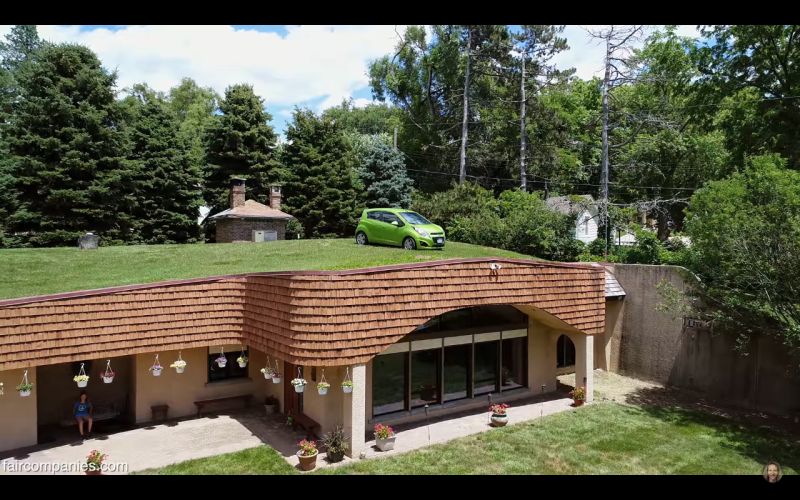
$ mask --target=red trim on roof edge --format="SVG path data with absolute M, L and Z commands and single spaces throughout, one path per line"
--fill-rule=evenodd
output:
M 42 302 L 125 292 L 130 291 L 154 288 L 161 288 L 187 284 L 206 283 L 245 278 L 253 276 L 346 276 L 362 274 L 372 274 L 382 272 L 432 267 L 466 263 L 499 262 L 534 265 L 545 267 L 555 267 L 599 270 L 598 266 L 585 263 L 566 263 L 527 259 L 483 257 L 458 259 L 446 259 L 415 263 L 396 264 L 357 269 L 339 270 L 307 270 L 256 272 L 182 279 L 140 284 L 118 286 L 17 298 L 0 300 L 0 308 Z

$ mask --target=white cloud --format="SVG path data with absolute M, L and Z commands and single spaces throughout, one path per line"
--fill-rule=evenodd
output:
M 222 93 L 227 85 L 244 82 L 253 84 L 257 94 L 264 98 L 268 108 L 289 106 L 311 100 L 318 100 L 318 110 L 337 104 L 368 84 L 367 68 L 369 61 L 391 52 L 398 41 L 394 26 L 286 26 L 287 35 L 253 30 L 236 30 L 230 26 L 130 26 L 115 30 L 103 29 L 81 30 L 80 26 L 38 26 L 41 37 L 54 42 L 74 42 L 86 45 L 96 52 L 106 67 L 118 71 L 118 85 L 119 89 L 144 81 L 157 90 L 165 91 L 179 82 L 182 77 L 193 77 L 200 85 L 209 86 Z M 397 31 L 403 33 L 405 26 L 396 26 Z

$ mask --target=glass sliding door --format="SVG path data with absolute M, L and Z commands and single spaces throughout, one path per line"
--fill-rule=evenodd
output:
M 497 391 L 499 341 L 488 341 L 474 344 L 474 395 L 486 394 Z
M 403 352 L 376 356 L 373 361 L 372 376 L 373 406 L 373 414 L 378 415 L 405 410 L 405 401 L 407 373 L 406 367 L 407 353 Z
M 428 350 L 416 351 L 411 353 L 411 407 L 423 406 L 426 404 L 435 404 L 440 402 L 439 395 L 440 366 L 441 356 L 441 349 L 432 349 Z
M 471 344 L 449 346 L 444 348 L 444 358 L 443 362 L 444 370 L 443 374 L 444 382 L 444 401 L 451 401 L 468 397 L 470 356 L 471 352 Z
M 518 338 L 504 339 L 502 342 L 502 358 L 501 387 L 504 390 L 527 386 L 527 376 L 525 362 L 527 354 L 527 338 Z

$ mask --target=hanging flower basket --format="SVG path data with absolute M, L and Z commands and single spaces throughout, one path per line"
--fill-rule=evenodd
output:
M 152 375 L 157 377 L 160 376 L 163 369 L 163 367 L 159 365 L 155 365 L 149 368 L 150 369 L 148 370 L 152 372 Z
M 238 362 L 240 368 L 244 368 L 246 367 L 248 362 L 248 358 L 245 356 L 243 355 L 237 358 L 237 364 Z
M 303 378 L 296 378 L 291 381 L 291 383 L 294 387 L 295 391 L 298 393 L 303 393 L 304 391 L 305 386 L 307 385 L 307 381 Z
M 217 363 L 218 367 L 223 368 L 226 366 L 227 362 L 227 358 L 223 355 L 222 354 L 214 360 Z
M 89 377 L 88 375 L 76 375 L 73 379 L 77 384 L 78 388 L 83 388 L 87 387 L 88 383 Z
M 272 374 L 272 380 L 273 384 L 280 384 L 281 382 L 281 374 L 276 372 Z
M 268 380 L 273 377 L 274 374 L 272 369 L 269 367 L 265 367 L 260 370 L 260 371 L 264 376 L 265 379 Z
M 177 374 L 178 373 L 183 373 L 187 364 L 184 360 L 180 359 L 171 364 L 170 366 L 171 368 L 175 368 Z
M 317 386 L 319 396 L 320 395 L 326 395 L 330 386 L 330 384 L 326 382 L 320 382 Z
M 115 376 L 115 372 L 111 369 L 110 364 L 110 360 L 108 360 L 107 363 L 105 371 L 101 374 L 102 380 L 103 378 L 104 383 L 108 384 L 112 383 Z
M 32 387 L 33 389 L 33 384 L 26 382 L 21 383 L 23 384 L 18 385 L 16 389 L 20 392 L 19 393 L 21 397 L 27 397 L 31 395 Z
M 353 382 L 350 380 L 344 380 L 341 385 L 344 394 L 345 393 L 352 393 L 353 389 Z

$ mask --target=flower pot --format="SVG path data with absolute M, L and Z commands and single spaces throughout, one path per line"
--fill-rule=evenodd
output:
M 573 406 L 578 407 L 583 405 L 584 404 L 584 400 L 582 399 L 575 399 L 573 405 Z
M 224 368 L 225 367 L 227 363 L 227 359 L 223 358 L 215 360 L 220 368 Z
M 319 452 L 315 452 L 313 455 L 307 456 L 300 455 L 300 452 L 298 452 L 298 456 L 301 470 L 305 471 L 309 471 L 314 469 L 316 465 L 316 460 Z
M 24 391 L 19 391 L 20 396 L 23 397 L 27 397 L 31 395 L 31 390 L 22 390 Z
M 305 385 L 294 385 L 294 388 L 297 393 L 303 393 L 304 391 Z
M 395 439 L 396 441 L 396 436 L 392 436 L 385 439 L 376 438 L 376 446 L 382 451 L 389 451 L 394 449 Z
M 276 404 L 265 404 L 264 406 L 267 415 L 271 415 L 277 413 L 278 409 Z
M 342 386 L 343 392 L 344 393 L 352 393 L 353 389 L 353 387 L 351 386 Z
M 185 367 L 175 367 L 176 373 L 183 373 L 185 369 Z
M 499 427 L 505 426 L 508 422 L 508 415 L 504 415 L 494 414 L 491 417 L 492 426 Z
M 281 383 L 281 377 L 279 376 L 273 376 L 272 378 L 272 382 L 275 384 L 277 384 Z
M 87 387 L 88 383 L 88 380 L 84 381 L 78 381 L 77 383 L 77 387 L 82 388 L 83 388 Z
M 344 456 L 344 451 L 332 452 L 328 451 L 330 452 L 327 452 L 327 460 L 331 463 L 335 463 L 340 462 L 343 460 Z
M 160 368 L 158 369 L 156 369 L 152 370 L 152 374 L 157 377 L 161 375 L 162 369 Z
M 326 387 L 324 388 L 318 388 L 318 394 L 323 396 L 327 394 L 328 390 L 328 388 Z
M 102 475 L 102 471 L 100 469 L 96 470 L 88 470 L 88 468 L 85 472 L 86 475 Z
M 265 379 L 268 380 L 271 378 L 271 374 L 267 373 L 265 373 L 263 374 Z
M 114 376 L 109 376 L 111 377 L 102 376 L 104 383 L 109 384 L 113 382 L 114 378 Z
M 245 368 L 247 366 L 247 362 L 238 362 L 239 367 L 241 368 Z

